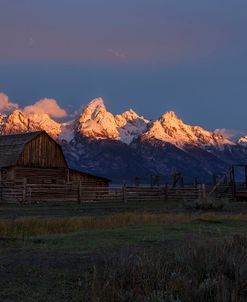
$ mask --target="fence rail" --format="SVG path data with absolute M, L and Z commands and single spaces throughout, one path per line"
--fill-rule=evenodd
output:
M 146 201 L 165 201 L 172 200 L 176 201 L 187 200 L 194 200 L 204 196 L 206 193 L 205 187 L 201 186 L 195 187 L 169 188 L 168 186 L 147 187 L 130 187 L 126 186 L 118 187 L 92 187 L 83 185 L 80 183 L 76 182 L 64 184 L 29 184 L 25 180 L 22 182 L 9 182 L 0 183 L 0 201 L 5 202 L 21 202 L 25 203 L 40 202 L 47 202 L 51 201 L 57 202 L 70 201 L 83 203 L 84 202 L 121 202 Z

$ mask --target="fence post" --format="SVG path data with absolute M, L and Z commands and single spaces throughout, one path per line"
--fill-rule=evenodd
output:
M 30 186 L 28 191 L 27 189 L 28 195 L 28 197 L 29 203 L 32 203 L 32 189 Z
M 167 201 L 168 199 L 168 185 L 166 184 L 164 188 L 164 201 Z
M 205 184 L 202 184 L 202 198 L 205 199 L 206 197 L 206 189 Z
M 2 197 L 3 193 L 2 195 L 3 188 L 2 179 L 1 181 L 1 176 L 0 177 L 0 201 L 3 201 L 3 195 Z M 1 172 L 0 170 L 0 176 L 1 174 Z
M 202 199 L 202 185 L 200 184 L 197 185 L 198 193 L 198 199 Z
M 81 203 L 81 181 L 79 181 L 78 186 L 78 203 Z
M 123 202 L 126 203 L 127 203 L 127 193 L 126 184 L 124 184 L 123 187 Z
M 196 176 L 194 179 L 194 187 L 197 188 L 198 188 L 198 181 Z
M 27 202 L 26 201 L 26 197 L 27 193 L 26 195 L 27 191 L 27 180 L 25 177 L 23 180 L 23 203 Z

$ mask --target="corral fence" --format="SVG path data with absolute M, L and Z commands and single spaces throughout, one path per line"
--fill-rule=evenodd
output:
M 149 186 L 126 186 L 126 185 L 115 187 L 101 187 L 85 186 L 85 184 L 74 182 L 63 184 L 30 184 L 25 181 L 19 182 L 8 182 L 0 183 L 0 202 L 7 202 L 33 203 L 38 202 L 62 202 L 67 201 L 83 203 L 90 202 L 115 202 L 124 203 L 136 201 L 167 201 L 172 200 L 172 201 L 195 200 L 202 197 L 206 197 L 208 189 L 204 185 L 192 186 L 186 186 L 178 188 L 174 188 L 167 186 L 157 186 L 153 187 Z

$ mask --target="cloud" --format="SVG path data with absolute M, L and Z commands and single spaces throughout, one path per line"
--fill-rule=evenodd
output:
M 243 131 L 234 129 L 218 128 L 220 129 L 216 129 L 213 131 L 217 134 L 220 134 L 232 141 L 235 141 L 241 137 L 246 135 L 247 132 L 245 131 Z
M 30 36 L 28 39 L 28 45 L 29 47 L 33 47 L 35 43 L 34 39 Z
M 51 117 L 60 118 L 66 117 L 68 115 L 66 111 L 57 104 L 56 100 L 47 98 L 45 98 L 38 101 L 32 105 L 27 106 L 24 108 L 24 112 L 27 114 L 47 114 L 51 116 Z
M 127 54 L 121 50 L 109 49 L 108 52 L 113 56 L 116 58 L 122 59 L 126 59 L 127 58 Z
M 0 112 L 10 112 L 18 108 L 19 107 L 18 104 L 14 103 L 12 103 L 7 95 L 3 93 L 0 93 Z

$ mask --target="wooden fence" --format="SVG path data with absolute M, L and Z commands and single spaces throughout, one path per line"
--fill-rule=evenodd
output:
M 0 201 L 5 202 L 18 202 L 23 203 L 46 202 L 60 202 L 69 201 L 82 203 L 85 202 L 122 202 L 124 203 L 136 201 L 166 201 L 171 200 L 175 201 L 190 200 L 194 200 L 206 196 L 206 188 L 202 184 L 196 187 L 189 186 L 181 188 L 169 188 L 169 186 L 162 186 L 152 187 L 148 186 L 132 187 L 127 186 L 117 187 L 85 187 L 83 184 L 76 182 L 64 184 L 31 184 L 24 182 L 16 182 L 0 183 Z

